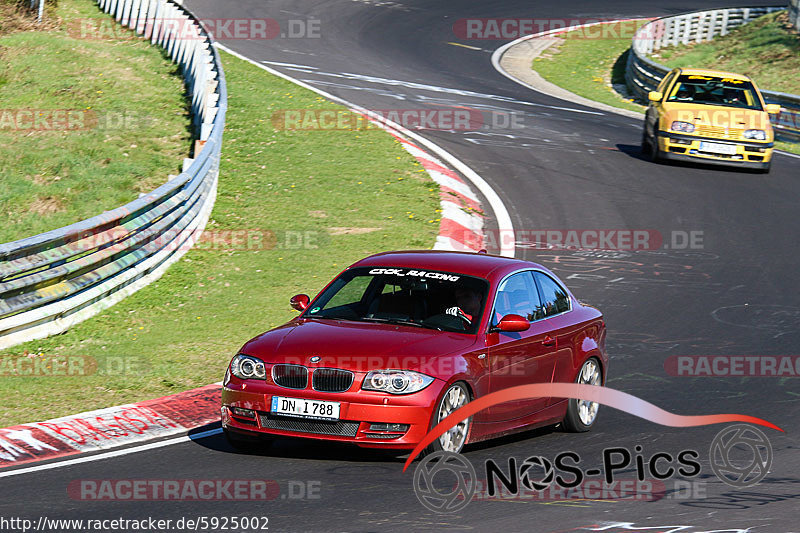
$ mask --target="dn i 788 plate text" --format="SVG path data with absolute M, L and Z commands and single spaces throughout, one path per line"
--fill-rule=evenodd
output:
M 280 415 L 329 420 L 339 420 L 340 402 L 335 402 L 307 399 L 292 398 L 273 396 L 271 406 L 271 413 Z

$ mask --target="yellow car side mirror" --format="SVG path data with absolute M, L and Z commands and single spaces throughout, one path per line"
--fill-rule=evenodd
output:
M 648 97 L 649 101 L 654 102 L 660 101 L 663 97 L 662 93 L 658 91 L 651 91 L 648 93 Z
M 766 104 L 765 109 L 768 114 L 779 114 L 781 111 L 781 106 L 778 104 Z

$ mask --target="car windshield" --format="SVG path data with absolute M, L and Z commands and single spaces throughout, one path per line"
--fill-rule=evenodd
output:
M 741 108 L 759 110 L 763 110 L 760 100 L 752 83 L 748 81 L 731 78 L 697 75 L 681 75 L 674 85 L 667 98 L 667 102 L 681 102 Z
M 362 267 L 350 269 L 342 273 L 313 303 L 304 314 L 304 318 L 316 319 L 320 318 L 370 322 L 381 322 L 447 331 L 475 333 L 485 306 L 489 283 L 484 279 L 447 272 L 386 266 L 382 267 Z

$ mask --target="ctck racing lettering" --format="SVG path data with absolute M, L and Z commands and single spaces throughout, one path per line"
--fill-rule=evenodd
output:
M 461 277 L 453 275 L 439 272 L 432 272 L 421 270 L 416 270 L 410 269 L 408 270 L 396 268 L 374 268 L 369 271 L 369 275 L 377 275 L 381 274 L 386 275 L 392 275 L 402 277 L 415 277 L 431 279 L 435 279 L 453 282 L 457 281 Z

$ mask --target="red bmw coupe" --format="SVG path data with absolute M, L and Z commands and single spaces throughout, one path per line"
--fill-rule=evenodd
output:
M 579 302 L 553 273 L 536 263 L 478 253 L 412 251 L 375 254 L 348 267 L 313 299 L 303 294 L 291 298 L 291 305 L 302 313 L 296 318 L 247 342 L 231 361 L 224 379 L 222 397 L 222 426 L 231 445 L 250 449 L 265 438 L 285 436 L 347 442 L 365 447 L 413 449 L 436 423 L 475 398 L 516 385 L 547 382 L 573 382 L 603 385 L 609 361 L 605 351 L 605 325 L 601 311 Z M 599 404 L 589 401 L 541 397 L 498 404 L 461 422 L 434 442 L 429 450 L 461 451 L 463 445 L 540 426 L 562 423 L 570 431 L 587 431 L 595 421 Z

